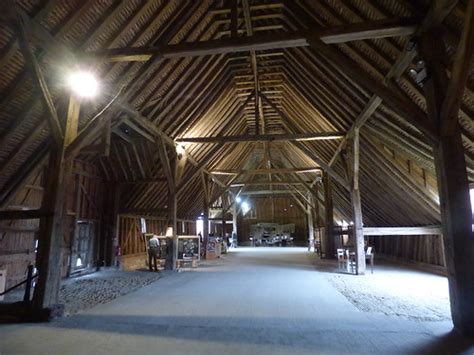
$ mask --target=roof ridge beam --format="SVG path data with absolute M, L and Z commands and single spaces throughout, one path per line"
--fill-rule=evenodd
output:
M 185 143 L 220 143 L 251 142 L 265 142 L 288 141 L 301 141 L 324 140 L 331 140 L 344 138 L 345 132 L 335 131 L 333 132 L 323 132 L 301 133 L 277 134 L 246 135 L 225 136 L 205 137 L 184 137 L 175 139 L 176 142 Z
M 95 51 L 85 54 L 107 61 L 146 61 L 155 56 L 171 59 L 182 57 L 210 55 L 241 52 L 288 48 L 310 45 L 306 38 L 309 33 L 327 44 L 340 43 L 351 41 L 398 36 L 406 36 L 415 33 L 417 27 L 414 19 L 410 18 L 394 19 L 380 20 L 323 28 L 317 31 L 311 31 L 301 32 L 297 31 L 281 33 L 277 38 L 274 34 L 255 34 L 251 36 L 194 42 L 184 42 L 172 45 L 132 47 L 126 47 Z

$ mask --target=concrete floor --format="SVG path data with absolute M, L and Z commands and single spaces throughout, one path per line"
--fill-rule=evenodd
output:
M 169 275 L 137 291 L 74 316 L 47 323 L 0 326 L 0 354 L 7 354 L 225 354 L 299 354 L 344 353 L 358 354 L 377 353 L 424 353 L 429 354 L 474 353 L 473 343 L 459 337 L 451 331 L 451 322 L 417 322 L 360 312 L 316 270 L 309 254 L 302 248 L 240 248 L 228 255 L 222 260 L 207 262 L 198 270 Z

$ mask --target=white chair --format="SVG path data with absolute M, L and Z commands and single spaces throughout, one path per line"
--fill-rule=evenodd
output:
M 371 274 L 373 274 L 374 256 L 373 249 L 371 246 L 367 248 L 365 255 L 366 261 L 369 259 L 370 260 L 371 270 Z
M 355 252 L 352 252 L 348 249 L 345 250 L 346 256 L 347 270 L 352 273 L 356 273 L 356 264 L 357 266 Z
M 345 268 L 346 260 L 343 249 L 337 249 L 337 250 L 338 268 L 340 269 Z

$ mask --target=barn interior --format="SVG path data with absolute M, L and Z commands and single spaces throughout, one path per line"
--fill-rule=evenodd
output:
M 167 237 L 169 255 L 163 287 L 177 287 L 172 278 L 209 282 L 207 293 L 198 293 L 205 299 L 223 294 L 217 276 L 211 272 L 178 274 L 183 262 L 178 255 L 181 237 L 199 236 L 201 262 L 248 271 L 245 263 L 266 269 L 264 248 L 249 257 L 244 248 L 279 245 L 308 248 L 308 253 L 268 250 L 277 266 L 294 263 L 289 284 L 299 288 L 298 260 L 310 259 L 336 266 L 339 249 L 350 247 L 352 253 L 342 256 L 356 278 L 372 277 L 368 252 L 375 254 L 375 274 L 379 257 L 435 271 L 447 276 L 453 334 L 474 337 L 474 118 L 474 1 L 470 0 L 129 0 L 3 0 L 0 5 L 0 292 L 34 287 L 18 311 L 26 320 L 48 319 L 62 313 L 58 295 L 63 281 L 106 268 L 134 270 L 147 266 L 147 243 L 144 233 Z M 21 334 L 35 337 L 42 329 L 3 328 L 10 335 L 0 342 L 9 351 L 21 349 Z M 237 246 L 236 253 L 215 261 L 207 241 L 219 236 Z M 105 331 L 99 320 L 79 315 L 77 331 Z M 367 343 L 361 337 L 354 353 L 386 350 L 395 343 Z M 257 351 L 257 346 L 274 346 L 261 352 L 278 353 L 280 343 L 252 341 L 249 348 L 235 348 L 235 353 Z M 217 314 L 200 314 L 202 323 L 216 321 L 215 328 L 235 326 Z M 234 295 L 259 286 L 236 276 L 240 288 L 226 280 Z M 321 352 L 350 352 L 350 342 L 337 349 L 327 338 Z M 389 321 L 373 320 L 359 328 L 368 334 Z M 161 316 L 178 328 L 199 320 L 182 317 L 183 325 L 165 313 Z M 340 313 L 341 323 L 328 323 L 329 328 L 340 328 L 344 338 L 351 331 Z M 189 348 L 189 352 L 218 353 L 222 348 Z M 192 334 L 185 341 L 208 339 L 206 334 Z M 293 302 L 304 304 L 306 295 L 295 293 Z M 239 343 L 223 335 L 216 344 Z M 127 321 L 109 314 L 103 322 Z M 405 348 L 390 348 L 405 352 L 420 339 L 416 338 Z M 140 335 L 140 320 L 129 333 Z M 292 325 L 290 309 L 282 321 Z M 170 343 L 167 352 L 183 352 Z M 261 329 L 274 326 L 259 319 Z M 178 303 L 187 301 L 169 290 Z M 243 315 L 239 323 L 252 323 Z M 256 335 L 236 332 L 245 338 Z M 407 329 L 422 329 L 410 323 Z M 440 340 L 439 332 L 431 340 Z

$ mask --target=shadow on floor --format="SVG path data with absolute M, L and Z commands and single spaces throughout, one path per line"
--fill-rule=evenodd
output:
M 457 354 L 467 351 L 474 351 L 474 341 L 462 337 L 454 331 L 439 337 L 427 333 L 421 329 L 417 331 L 401 329 L 374 330 L 365 328 L 358 328 L 357 323 L 350 324 L 340 327 L 329 321 L 316 321 L 312 319 L 289 319 L 275 318 L 184 316 L 86 315 L 78 315 L 50 322 L 46 327 L 113 333 L 124 335 L 154 336 L 164 338 L 169 338 L 207 342 L 219 342 L 223 343 L 269 345 L 296 350 L 307 350 L 321 352 L 345 352 L 351 347 L 356 354 L 365 349 L 369 353 L 384 351 L 400 353 L 427 354 Z
M 474 338 L 469 339 L 462 336 L 454 330 L 450 331 L 452 332 L 447 333 L 440 337 L 432 340 L 412 350 L 414 354 L 463 354 L 461 353 L 472 354 L 474 351 Z
M 304 259 L 301 260 L 301 262 L 295 262 L 295 260 L 290 260 L 274 259 L 266 257 L 257 256 L 253 257 L 246 256 L 241 258 L 243 260 L 250 266 L 255 267 L 263 267 L 285 269 L 289 269 L 305 271 L 312 271 L 316 269 L 314 265 L 310 264 Z

